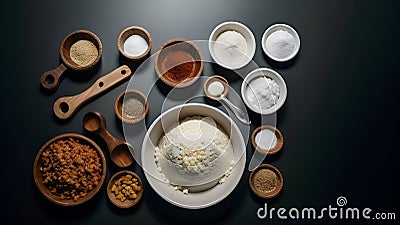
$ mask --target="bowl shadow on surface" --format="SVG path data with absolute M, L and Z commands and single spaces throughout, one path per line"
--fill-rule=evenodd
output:
M 215 107 L 219 109 L 218 107 L 222 105 L 219 101 L 213 100 L 206 96 L 203 96 L 204 102 L 208 105 Z
M 62 86 L 63 80 L 67 78 L 70 79 L 75 82 L 87 82 L 93 78 L 98 73 L 102 66 L 102 60 L 100 60 L 94 67 L 88 70 L 84 71 L 78 71 L 67 67 L 62 77 L 59 82 L 60 82 L 59 87 L 54 90 L 49 90 L 45 88 L 38 81 L 39 85 L 40 91 L 43 94 L 47 95 L 51 95 L 55 93 Z M 64 63 L 63 62 L 60 56 L 59 57 L 59 65 Z M 40 81 L 40 76 L 38 80 Z M 55 66 L 53 69 L 56 68 Z
M 268 115 L 261 115 L 253 111 L 246 105 L 246 109 L 249 117 L 252 122 L 252 126 L 255 126 L 254 129 L 259 126 L 264 125 L 272 125 L 278 128 L 279 120 L 285 120 L 285 118 L 287 114 L 287 104 L 284 104 L 278 111 L 272 114 Z
M 107 203 L 112 212 L 119 215 L 119 216 L 130 215 L 136 211 L 141 207 L 143 203 L 143 199 L 142 199 L 139 201 L 134 206 L 127 208 L 120 208 L 116 206 L 106 197 L 107 199 Z
M 241 79 L 240 75 L 237 74 L 239 73 L 229 69 L 227 69 L 215 63 L 211 63 L 211 66 L 215 74 L 211 74 L 214 75 L 219 75 L 223 77 L 230 83 L 237 81 Z
M 143 59 L 137 60 L 132 60 L 127 58 L 120 53 L 119 52 L 118 63 L 121 65 L 127 65 L 131 70 L 132 71 L 132 75 L 134 74 L 137 68 L 149 58 L 149 54 L 142 58 Z
M 84 71 L 75 71 L 71 69 L 67 69 L 65 76 L 68 77 L 72 80 L 78 82 L 86 82 L 90 80 L 95 76 L 97 75 L 102 66 L 102 60 L 100 60 L 98 64 L 97 64 L 92 68 L 88 70 Z
M 269 198 L 262 198 L 256 195 L 252 190 L 249 184 L 248 186 L 248 192 L 250 192 L 251 197 L 253 201 L 257 203 L 258 205 L 263 206 L 264 206 L 264 203 L 273 204 L 276 202 L 278 202 L 280 199 L 285 187 L 284 186 L 278 195 L 268 199 Z M 249 178 L 249 173 L 246 178 L 247 183 Z
M 282 69 L 287 68 L 294 65 L 297 61 L 297 59 L 299 56 L 300 51 L 291 59 L 287 61 L 283 62 L 279 62 L 272 59 L 266 55 L 264 51 L 263 50 L 263 54 L 262 52 L 264 58 L 269 65 L 275 68 L 277 68 Z
M 137 132 L 131 132 L 140 129 L 144 129 L 143 121 L 147 121 L 149 116 L 148 112 L 145 117 L 140 121 L 138 123 L 132 124 L 127 124 L 125 123 L 115 115 L 114 120 L 115 125 L 122 134 L 125 132 L 127 133 L 125 135 L 130 137 L 131 136 L 137 136 Z M 133 127 L 130 129 L 125 129 L 124 131 L 124 126 L 128 126 Z
M 280 149 L 277 153 L 270 155 L 266 155 L 261 164 L 268 163 L 268 164 L 276 162 L 277 159 L 280 158 L 281 152 L 284 151 L 284 145 L 281 150 Z M 256 150 L 254 146 L 250 143 L 249 142 L 250 148 L 250 149 L 248 157 L 251 159 L 254 154 Z
M 70 117 L 66 119 L 61 119 L 56 116 L 54 112 L 53 107 L 51 109 L 52 113 L 52 117 L 54 122 L 59 125 L 63 125 L 68 124 L 75 115 L 74 114 Z
M 146 192 L 146 198 L 144 199 L 152 212 L 156 215 L 158 219 L 163 220 L 159 222 L 173 225 L 180 224 L 203 224 L 208 223 L 217 224 L 222 222 L 228 218 L 236 212 L 240 207 L 231 207 L 236 205 L 240 205 L 243 200 L 244 196 L 242 193 L 244 193 L 243 179 L 241 179 L 234 191 L 223 200 L 215 205 L 202 209 L 192 210 L 194 209 L 186 209 L 175 206 L 160 197 L 151 187 L 146 180 L 144 183 L 146 190 L 152 190 Z M 242 176 L 245 177 L 245 172 Z
M 156 76 L 156 85 L 157 87 L 164 96 L 174 100 L 185 100 L 190 96 L 194 96 L 194 94 L 198 91 L 196 90 L 202 89 L 203 82 L 202 84 L 201 79 L 203 75 L 203 73 L 200 74 L 199 79 L 198 79 L 192 84 L 187 87 L 183 88 L 175 88 L 170 86 L 166 84 L 159 78 L 155 72 L 154 71 L 154 76 Z
M 46 211 L 47 216 L 55 220 L 55 221 L 74 222 L 82 221 L 83 219 L 91 216 L 97 209 L 100 204 L 101 200 L 106 194 L 105 182 L 97 193 L 93 197 L 93 198 L 82 204 L 75 206 L 67 207 L 69 206 L 61 206 L 54 203 L 44 197 L 40 192 L 32 180 L 34 188 L 33 189 L 34 195 L 38 203 L 38 207 L 42 208 L 45 213 Z M 34 221 L 30 221 L 31 224 Z

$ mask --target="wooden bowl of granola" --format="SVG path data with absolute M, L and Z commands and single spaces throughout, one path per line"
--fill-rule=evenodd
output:
M 116 206 L 120 208 L 129 208 L 135 205 L 139 202 L 142 197 L 143 191 L 143 185 L 141 180 L 139 176 L 135 173 L 131 171 L 127 170 L 123 170 L 113 175 L 110 179 L 107 186 L 107 194 L 110 201 Z
M 66 133 L 55 137 L 46 142 L 38 152 L 34 161 L 33 170 L 33 174 L 36 185 L 40 191 L 47 199 L 56 204 L 63 206 L 74 206 L 79 205 L 91 199 L 99 190 L 104 182 L 106 175 L 106 161 L 103 153 L 100 147 L 94 142 L 88 138 L 82 135 L 74 133 Z

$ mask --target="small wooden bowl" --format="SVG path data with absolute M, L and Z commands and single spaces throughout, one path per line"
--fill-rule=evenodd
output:
M 139 176 L 135 173 L 131 171 L 127 170 L 123 170 L 113 175 L 108 182 L 107 189 L 107 195 L 110 201 L 116 206 L 120 208 L 129 208 L 135 205 L 139 202 L 142 197 L 143 193 L 143 185 L 141 180 Z M 133 200 L 131 200 L 127 199 L 123 202 L 117 199 L 111 190 L 113 185 L 121 176 L 127 175 L 129 174 L 133 176 L 133 177 L 137 179 L 141 189 L 137 194 L 137 198 Z
M 102 45 L 100 39 L 93 33 L 89 31 L 85 30 L 78 30 L 71 33 L 64 38 L 61 44 L 60 49 L 60 55 L 63 62 L 56 68 L 50 70 L 43 73 L 40 80 L 42 87 L 49 90 L 55 90 L 57 89 L 66 73 L 64 72 L 69 68 L 79 71 L 83 71 L 88 70 L 92 68 L 99 63 L 102 53 Z M 70 56 L 70 49 L 73 44 L 80 40 L 87 40 L 91 42 L 96 46 L 98 53 L 97 57 L 91 64 L 84 66 L 79 65 L 74 62 L 73 61 Z
M 137 26 L 132 26 L 123 30 L 120 34 L 118 38 L 117 43 L 119 51 L 122 55 L 128 59 L 135 61 L 141 60 L 142 59 L 147 56 L 150 52 L 152 47 L 152 40 L 150 35 L 148 31 L 145 29 L 141 27 Z M 128 55 L 124 50 L 124 44 L 127 39 L 133 35 L 139 35 L 144 38 L 147 42 L 148 46 L 147 50 L 142 54 L 137 56 Z
M 71 33 L 67 36 L 66 36 L 62 42 L 60 49 L 60 53 L 62 60 L 69 68 L 80 71 L 88 70 L 94 67 L 100 60 L 102 53 L 102 45 L 100 39 L 93 33 L 89 31 L 85 30 L 78 30 Z M 94 62 L 86 66 L 81 66 L 72 61 L 71 57 L 70 56 L 70 50 L 71 46 L 79 40 L 87 40 L 93 43 L 96 47 L 98 51 L 98 55 Z
M 279 194 L 283 187 L 284 181 L 283 182 L 283 177 L 280 171 L 275 167 L 269 164 L 262 164 L 257 167 L 250 173 L 249 180 L 249 184 L 253 192 L 258 196 L 262 198 L 272 198 Z M 262 192 L 256 189 L 254 182 L 254 176 L 256 172 L 260 170 L 261 169 L 268 169 L 272 171 L 276 174 L 277 178 L 277 184 L 275 188 L 268 192 Z
M 114 109 L 116 114 L 119 119 L 126 123 L 130 124 L 134 124 L 139 122 L 144 119 L 147 114 L 149 109 L 148 104 L 148 102 L 146 96 L 141 92 L 137 90 L 126 90 L 128 91 L 123 91 L 117 98 L 114 105 Z M 145 110 L 144 111 L 140 116 L 134 117 L 129 117 L 124 114 L 123 113 L 123 105 L 126 100 L 125 98 L 135 98 L 141 101 L 144 106 Z
M 103 184 L 106 176 L 106 161 L 103 153 L 100 147 L 94 142 L 88 138 L 82 135 L 74 133 L 65 133 L 67 134 L 62 134 L 55 137 L 46 142 L 38 152 L 34 161 L 33 170 L 33 174 L 36 185 L 42 194 L 49 200 L 54 203 L 58 205 L 65 206 L 74 206 L 79 205 L 89 200 L 99 191 Z M 79 198 L 77 202 L 71 199 L 67 200 L 65 199 L 61 199 L 59 195 L 54 194 L 43 184 L 43 180 L 42 173 L 40 169 L 42 165 L 41 158 L 43 151 L 48 148 L 50 144 L 60 140 L 66 140 L 70 138 L 80 141 L 78 142 L 82 144 L 87 145 L 96 150 L 101 160 L 102 168 L 102 173 L 101 178 L 97 186 L 84 197 Z
M 257 127 L 253 132 L 251 136 L 251 139 L 253 147 L 259 152 L 263 154 L 272 155 L 276 154 L 277 153 L 282 149 L 284 141 L 283 140 L 283 136 L 281 132 L 275 127 L 267 125 L 262 125 L 264 126 Z M 264 149 L 260 147 L 257 145 L 255 140 L 257 133 L 264 129 L 268 129 L 272 131 L 275 135 L 277 139 L 276 141 L 276 145 L 273 148 L 269 149 Z
M 155 69 L 158 76 L 164 83 L 171 87 L 182 88 L 192 85 L 198 79 L 201 74 L 203 70 L 204 66 L 203 58 L 200 50 L 195 44 L 185 39 L 180 38 L 176 38 L 168 41 L 164 43 L 156 53 L 155 62 Z M 194 64 L 194 69 L 190 76 L 189 76 L 184 80 L 180 82 L 175 80 L 171 79 L 164 75 L 170 68 L 165 68 L 164 62 L 171 52 L 175 51 L 183 51 L 189 54 L 193 60 Z M 183 61 L 181 62 L 177 62 L 177 66 L 182 63 L 186 63 Z
M 216 101 L 220 100 L 222 95 L 226 97 L 230 89 L 228 81 L 223 77 L 218 75 L 212 75 L 214 76 L 210 76 L 204 83 L 203 90 L 206 95 L 211 99 Z M 219 96 L 213 96 L 208 90 L 209 85 L 213 82 L 214 82 L 217 81 L 221 82 L 224 87 L 224 92 Z

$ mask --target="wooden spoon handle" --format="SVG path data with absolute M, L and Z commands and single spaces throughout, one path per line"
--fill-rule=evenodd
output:
M 56 116 L 61 119 L 66 119 L 70 118 L 77 109 L 85 103 L 95 97 L 116 85 L 122 82 L 127 79 L 131 76 L 131 71 L 128 66 L 124 65 L 104 76 L 99 78 L 94 84 L 84 91 L 82 93 L 72 96 L 61 97 L 54 103 L 53 110 Z
M 108 148 L 110 152 L 118 145 L 122 143 L 124 143 L 125 142 L 113 136 L 108 130 L 106 120 L 103 114 L 99 112 L 93 111 L 90 112 L 86 113 L 83 118 L 83 126 L 86 131 L 94 133 L 101 137 L 106 143 Z
M 56 90 L 58 87 L 60 83 L 67 68 L 66 67 L 64 64 L 60 64 L 57 68 L 44 72 L 41 77 L 41 84 L 43 88 L 50 90 Z

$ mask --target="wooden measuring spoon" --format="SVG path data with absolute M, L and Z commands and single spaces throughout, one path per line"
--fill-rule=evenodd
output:
M 54 103 L 53 110 L 56 116 L 61 119 L 67 119 L 72 116 L 75 111 L 81 106 L 88 101 L 107 90 L 129 78 L 130 78 L 131 72 L 128 66 L 124 65 L 104 76 L 99 78 L 94 84 L 87 89 L 81 93 L 73 96 L 61 97 Z
M 64 72 L 69 68 L 73 70 L 80 71 L 84 71 L 88 70 L 92 68 L 99 63 L 102 53 L 102 44 L 99 38 L 93 33 L 89 31 L 85 30 L 78 30 L 71 33 L 65 37 L 61 44 L 60 49 L 60 55 L 63 62 L 57 68 L 44 72 L 41 77 L 41 84 L 43 88 L 50 90 L 56 90 L 61 82 L 65 73 Z M 97 47 L 98 54 L 95 60 L 91 63 L 89 65 L 83 66 L 77 64 L 71 59 L 70 54 L 70 49 L 73 44 L 80 40 L 87 40 L 93 43 Z
M 95 133 L 101 137 L 107 144 L 111 159 L 117 166 L 122 167 L 127 167 L 133 163 L 134 159 L 130 150 L 134 151 L 134 148 L 126 142 L 113 136 L 107 129 L 105 117 L 99 112 L 92 111 L 85 114 L 83 118 L 83 125 L 85 130 Z

